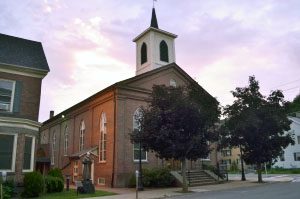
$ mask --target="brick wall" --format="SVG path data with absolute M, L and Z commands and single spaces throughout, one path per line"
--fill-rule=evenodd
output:
M 22 86 L 21 97 L 20 110 L 18 113 L 10 114 L 0 113 L 2 115 L 14 117 L 20 117 L 36 121 L 38 121 L 39 109 L 40 102 L 41 88 L 41 83 L 42 79 L 41 78 L 37 78 L 19 75 L 0 72 L 0 77 L 1 79 L 5 79 L 22 82 Z

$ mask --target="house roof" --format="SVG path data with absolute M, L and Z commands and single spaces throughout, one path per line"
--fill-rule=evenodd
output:
M 300 118 L 296 117 L 287 117 L 295 123 L 299 125 L 300 125 Z
M 206 91 L 193 79 L 182 69 L 175 63 L 171 63 L 171 64 L 166 65 L 155 69 L 127 79 L 117 82 L 114 84 L 100 91 L 80 102 L 62 112 L 51 118 L 43 122 L 43 125 L 50 123 L 55 120 L 59 118 L 62 118 L 62 115 L 66 115 L 71 111 L 83 105 L 93 99 L 104 93 L 112 90 L 118 88 L 123 88 L 130 83 L 131 83 L 144 78 L 155 74 L 172 68 L 177 71 L 181 74 L 191 82 L 191 84 L 196 85 L 200 90 L 204 92 L 209 96 L 213 97 Z
M 3 34 L 0 33 L 0 64 L 17 66 L 23 68 L 28 68 L 48 72 L 49 68 L 43 49 L 41 42 L 34 41 L 16 37 Z

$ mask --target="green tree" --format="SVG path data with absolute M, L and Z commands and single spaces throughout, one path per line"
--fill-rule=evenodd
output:
M 206 158 L 210 152 L 209 141 L 213 141 L 216 137 L 213 132 L 213 128 L 218 119 L 220 113 L 217 100 L 209 95 L 206 91 L 196 86 L 182 87 L 169 87 L 162 85 L 155 85 L 149 99 L 149 106 L 142 109 L 143 114 L 138 119 L 140 123 L 140 131 L 134 131 L 131 135 L 132 142 L 137 142 L 140 138 L 142 141 L 142 146 L 145 150 L 155 152 L 160 158 L 169 159 L 173 159 L 181 161 L 182 165 L 183 187 L 184 192 L 188 191 L 186 176 L 186 160 L 196 160 L 200 158 Z
M 278 157 L 289 144 L 294 144 L 292 134 L 284 133 L 290 129 L 290 122 L 287 117 L 286 113 L 284 97 L 280 90 L 272 91 L 268 97 L 264 97 L 259 91 L 259 83 L 256 81 L 254 76 L 249 76 L 249 86 L 241 88 L 239 87 L 234 91 L 232 91 L 233 96 L 236 98 L 232 105 L 225 106 L 224 112 L 227 117 L 225 121 L 224 127 L 226 130 L 222 132 L 227 141 L 228 145 L 234 147 L 241 147 L 241 149 L 244 153 L 243 158 L 247 164 L 256 164 L 258 175 L 258 182 L 262 182 L 261 169 L 262 171 L 262 164 L 271 162 Z
M 287 107 L 288 113 L 292 114 L 294 116 L 296 112 L 300 112 L 300 94 L 298 94 L 293 100 L 292 102 L 287 103 Z

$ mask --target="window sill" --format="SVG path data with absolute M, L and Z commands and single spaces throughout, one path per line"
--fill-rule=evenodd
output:
M 32 169 L 25 169 L 27 170 L 23 170 L 21 171 L 25 173 L 28 172 L 32 172 L 34 170 Z
M 143 160 L 140 162 L 144 163 L 148 163 L 148 160 Z M 139 163 L 139 160 L 134 160 L 133 162 L 135 163 Z
M 105 164 L 107 162 L 105 161 L 99 161 L 100 164 Z

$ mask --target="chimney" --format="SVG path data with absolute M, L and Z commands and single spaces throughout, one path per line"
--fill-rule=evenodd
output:
M 54 111 L 52 109 L 50 112 L 50 118 L 54 117 Z

